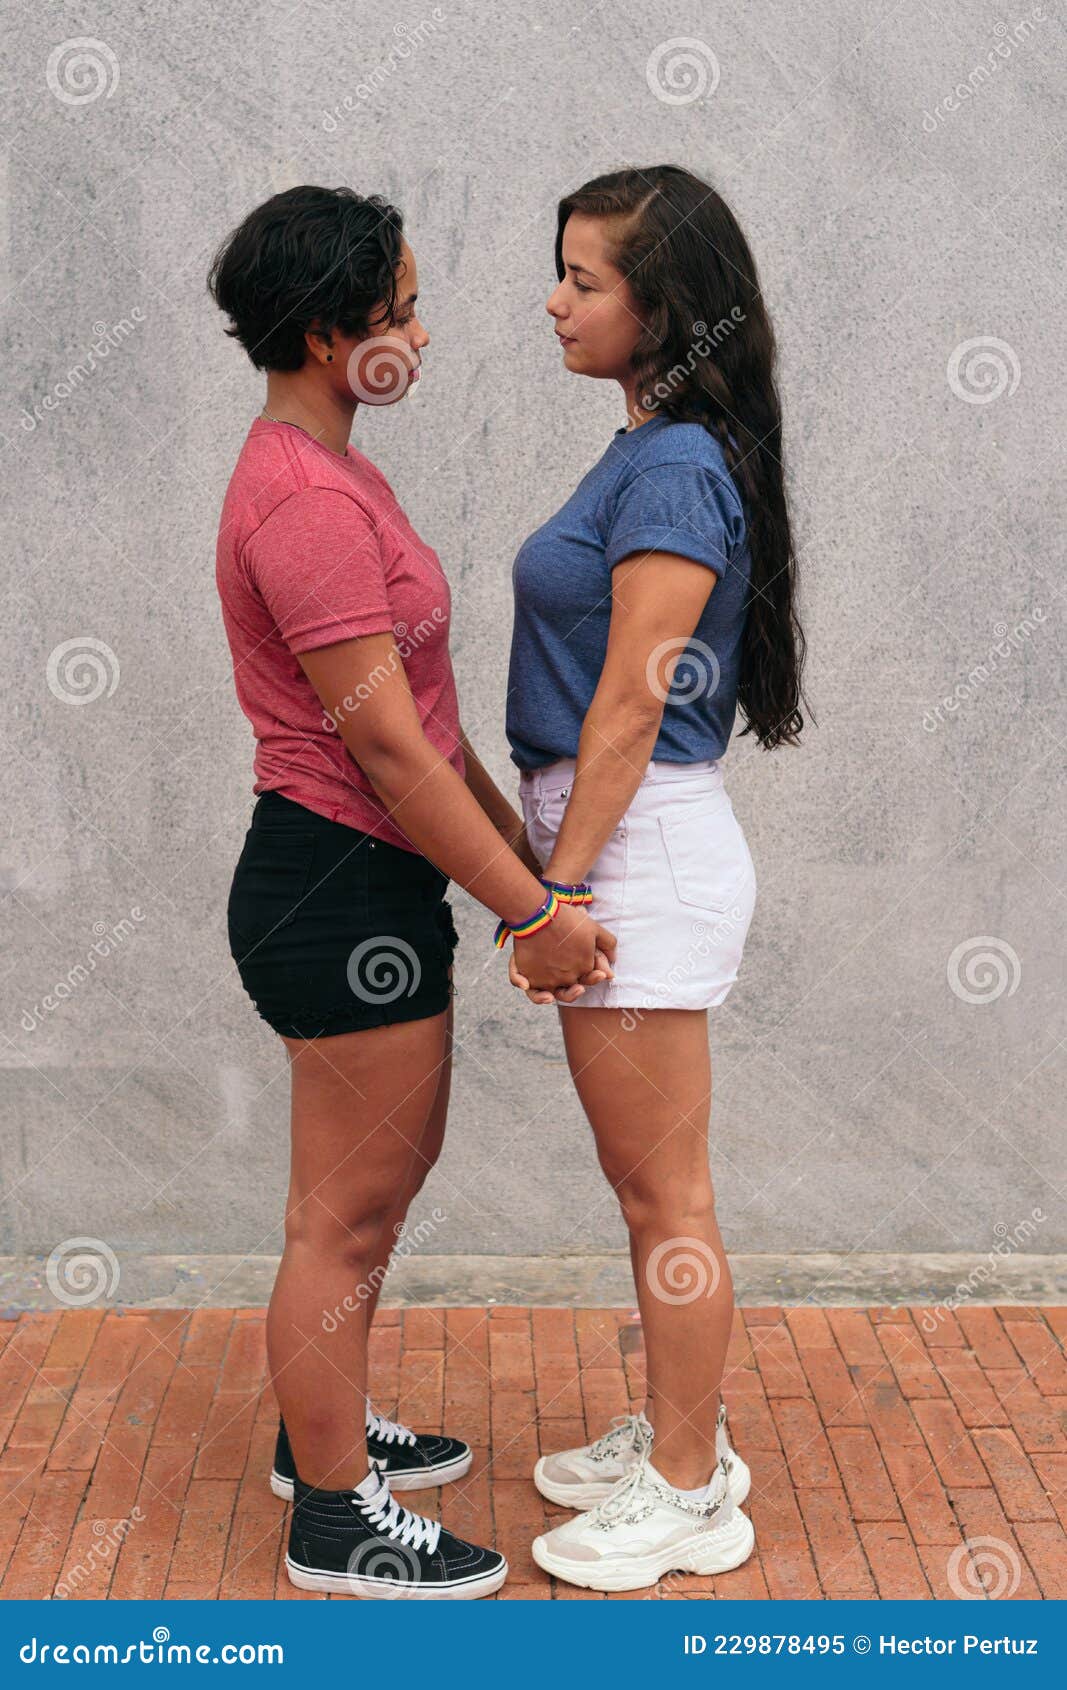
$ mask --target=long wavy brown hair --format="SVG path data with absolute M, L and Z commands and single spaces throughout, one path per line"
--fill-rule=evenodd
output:
M 661 165 L 626 169 L 594 178 L 559 201 L 555 259 L 559 279 L 565 275 L 562 247 L 564 227 L 573 211 L 605 220 L 610 260 L 624 275 L 647 324 L 632 354 L 637 398 L 648 408 L 704 426 L 717 438 L 745 510 L 751 563 L 751 593 L 742 650 L 737 706 L 764 749 L 797 742 L 804 723 L 800 708 L 805 641 L 796 610 L 797 571 L 785 491 L 780 403 L 775 380 L 776 343 L 750 248 L 729 206 L 711 186 L 681 167 Z

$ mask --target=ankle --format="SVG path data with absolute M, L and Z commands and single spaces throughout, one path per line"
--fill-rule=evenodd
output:
M 714 1446 L 701 1446 L 678 1451 L 654 1448 L 652 1454 L 652 1461 L 656 1471 L 674 1488 L 686 1491 L 696 1490 L 710 1483 L 718 1464 Z

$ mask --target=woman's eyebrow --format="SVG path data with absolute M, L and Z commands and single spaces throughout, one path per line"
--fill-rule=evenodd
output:
M 577 264 L 566 264 L 565 268 L 575 272 L 581 272 L 589 276 L 594 280 L 600 280 L 597 274 L 587 267 Z

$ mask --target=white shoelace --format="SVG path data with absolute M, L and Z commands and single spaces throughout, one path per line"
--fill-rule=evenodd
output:
M 401 1423 L 389 1420 L 378 1414 L 368 1406 L 366 1416 L 366 1430 L 368 1435 L 386 1443 L 406 1444 L 415 1445 L 417 1435 L 409 1428 Z
M 629 1441 L 635 1449 L 643 1445 L 643 1429 L 638 1415 L 629 1414 L 614 1416 L 609 1430 L 596 1439 L 590 1447 L 589 1456 L 614 1453 L 621 1443 Z
M 436 1551 L 441 1529 L 440 1522 L 416 1514 L 401 1506 L 391 1494 L 383 1478 L 383 1487 L 377 1497 L 369 1501 L 354 1493 L 357 1502 L 368 1521 L 382 1528 L 390 1539 L 397 1540 L 415 1549 L 425 1549 L 431 1554 Z
M 591 1517 L 608 1524 L 625 1511 L 633 1499 L 635 1492 L 643 1487 L 648 1465 L 648 1451 L 643 1449 L 637 1463 L 631 1471 L 616 1483 L 610 1492 L 589 1511 Z

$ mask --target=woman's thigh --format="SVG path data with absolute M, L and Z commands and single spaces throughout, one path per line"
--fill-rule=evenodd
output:
M 448 1074 L 448 1011 L 436 1015 L 323 1038 L 303 1040 L 285 1037 L 291 1072 L 291 1171 L 287 1218 L 288 1233 L 350 1234 L 393 1207 L 410 1177 L 418 1156 L 427 1154 L 426 1129 L 439 1109 Z
M 654 1192 L 665 1202 L 705 1201 L 710 1188 L 707 1143 L 711 1080 L 706 1011 L 668 1009 L 635 1011 L 560 1006 L 559 1012 L 570 1071 L 593 1131 L 601 1164 L 612 1186 Z

